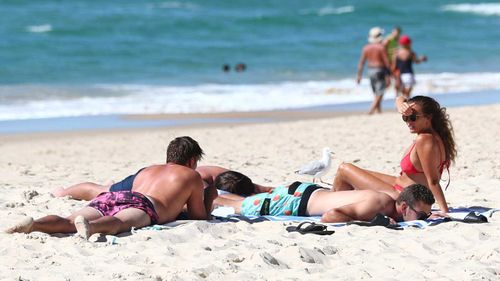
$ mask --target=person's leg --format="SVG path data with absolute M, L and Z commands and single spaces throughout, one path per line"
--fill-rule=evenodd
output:
M 403 97 L 406 97 L 404 98 L 408 99 L 410 98 L 410 94 L 412 89 L 412 87 L 403 87 L 402 92 Z
M 374 99 L 369 112 L 370 115 L 376 112 L 381 112 L 381 105 L 382 95 L 376 95 L 375 94 Z
M 335 178 L 333 183 L 332 190 L 333 191 L 353 190 L 357 189 L 359 190 L 366 189 L 378 191 L 386 193 L 392 197 L 396 199 L 399 194 L 389 183 L 376 176 L 376 174 L 366 170 L 360 168 L 352 164 L 342 163 L 339 167 Z M 387 176 L 386 180 L 389 180 L 389 176 Z
M 42 232 L 50 234 L 55 233 L 72 233 L 76 232 L 73 222 L 73 218 L 80 215 L 85 217 L 89 219 L 95 219 L 101 216 L 101 215 L 98 211 L 90 207 L 86 207 L 65 218 L 55 215 L 49 215 L 36 220 L 29 217 L 26 218 L 14 226 L 6 230 L 7 233 L 12 233 L 16 232 L 23 233 L 30 233 L 36 231 Z
M 57 188 L 52 191 L 52 194 L 57 197 L 68 196 L 74 199 L 79 200 L 84 200 L 89 201 L 96 197 L 99 194 L 103 192 L 109 191 L 110 185 L 103 185 L 97 184 L 90 182 L 83 182 L 85 183 L 80 183 L 69 187 L 65 189 L 61 187 Z
M 382 109 L 381 104 L 383 95 L 375 95 L 374 99 L 373 97 L 373 102 L 371 107 L 370 108 L 370 112 L 369 110 L 368 114 L 372 114 L 376 112 L 381 113 L 382 111 Z
M 111 234 L 112 235 L 128 231 L 133 227 L 140 228 L 151 224 L 151 220 L 147 213 L 142 210 L 134 208 L 129 208 L 121 211 L 112 216 L 104 216 L 97 219 L 91 220 L 80 216 L 75 218 L 75 226 L 78 233 L 80 235 L 86 239 L 95 233 Z

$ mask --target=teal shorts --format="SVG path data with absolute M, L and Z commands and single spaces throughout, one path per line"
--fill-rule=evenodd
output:
M 311 194 L 316 190 L 323 188 L 313 183 L 306 183 L 296 182 L 287 187 L 282 186 L 274 188 L 271 192 L 258 194 L 248 197 L 243 200 L 240 215 L 252 215 L 261 216 L 265 215 L 280 216 L 307 216 L 306 212 L 307 208 L 307 203 Z

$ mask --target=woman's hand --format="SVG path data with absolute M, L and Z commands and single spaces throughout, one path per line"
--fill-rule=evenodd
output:
M 408 103 L 405 99 L 404 97 L 398 97 L 396 100 L 396 104 L 398 112 L 403 115 L 407 116 L 413 113 L 413 108 L 411 107 L 415 104 L 413 103 Z

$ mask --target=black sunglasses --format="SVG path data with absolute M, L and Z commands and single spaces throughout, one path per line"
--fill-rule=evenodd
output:
M 417 115 L 419 114 L 412 113 L 411 115 L 405 116 L 407 115 L 402 115 L 402 120 L 405 122 L 412 121 L 410 122 L 415 122 L 418 118 L 419 116 L 423 116 L 421 115 Z
M 414 211 L 417 215 L 417 220 L 425 220 L 431 216 L 432 214 L 432 212 L 426 213 L 423 211 L 418 211 L 413 208 L 413 206 L 409 205 L 408 205 L 410 209 Z

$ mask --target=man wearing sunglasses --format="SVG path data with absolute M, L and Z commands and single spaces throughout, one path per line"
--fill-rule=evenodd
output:
M 277 187 L 269 193 L 263 193 L 236 200 L 220 196 L 214 200 L 214 205 L 233 207 L 236 213 L 244 215 L 305 216 L 322 216 L 321 221 L 330 223 L 356 221 L 370 221 L 378 214 L 382 214 L 391 218 L 391 223 L 398 221 L 425 220 L 431 215 L 431 207 L 435 200 L 430 190 L 421 184 L 413 184 L 405 188 L 396 200 L 387 194 L 371 190 L 356 190 L 335 192 L 310 183 L 303 183 L 297 182 L 287 187 Z

